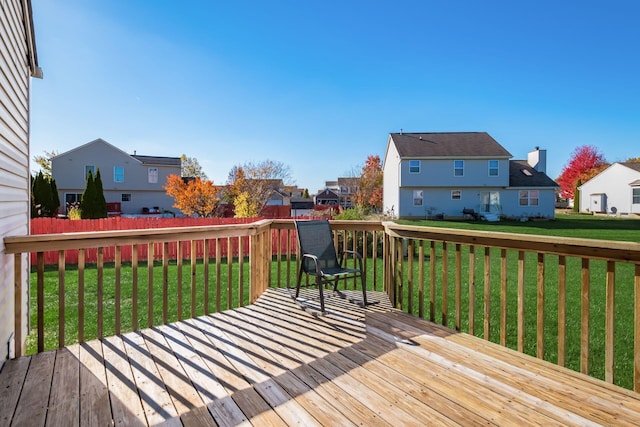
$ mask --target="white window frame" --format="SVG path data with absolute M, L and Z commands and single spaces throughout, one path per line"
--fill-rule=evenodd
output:
M 413 190 L 413 206 L 418 207 L 420 207 L 424 205 L 424 194 L 423 190 Z
M 492 177 L 496 177 L 499 176 L 499 161 L 497 160 L 488 160 L 488 176 Z M 496 164 L 493 167 L 492 164 Z M 493 173 L 491 172 L 496 171 Z
M 156 167 L 149 167 L 148 170 L 148 183 L 149 183 L 153 184 L 158 183 L 159 175 L 159 169 Z
M 632 191 L 632 204 L 640 204 L 640 188 L 633 188 Z
M 519 206 L 539 206 L 539 190 L 519 190 Z
M 409 173 L 414 174 L 420 173 L 421 169 L 421 161 L 419 160 L 409 160 Z
M 454 160 L 453 162 L 454 172 L 454 177 L 463 177 L 464 175 L 464 160 Z M 457 172 L 460 171 L 460 173 Z
M 451 190 L 451 200 L 461 200 L 462 195 L 462 191 L 460 190 Z
M 114 166 L 113 169 L 113 179 L 114 183 L 124 183 L 125 175 L 125 171 L 123 166 Z M 122 173 L 117 173 L 120 172 Z

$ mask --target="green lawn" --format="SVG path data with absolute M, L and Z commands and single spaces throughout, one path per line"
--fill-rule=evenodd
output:
M 574 215 L 558 215 L 557 220 L 532 222 L 498 222 L 400 221 L 415 225 L 500 231 L 517 233 L 632 241 L 640 242 L 640 220 Z M 616 267 L 615 383 L 627 388 L 633 387 L 633 265 L 618 263 Z M 605 274 L 607 265 L 601 261 L 592 261 L 590 266 L 591 284 L 590 313 L 590 374 L 598 378 L 604 378 Z M 580 259 L 567 259 L 567 366 L 579 371 L 580 349 Z M 223 258 L 218 282 L 215 262 L 208 266 L 209 288 L 209 312 L 215 311 L 219 292 L 220 308 L 235 307 L 249 303 L 249 263 L 244 262 L 243 301 L 239 302 L 238 267 L 237 259 L 232 264 L 232 291 L 230 297 L 227 287 L 227 261 Z M 544 358 L 555 363 L 557 359 L 557 257 L 549 254 L 545 258 L 546 278 L 544 288 L 545 303 Z M 536 355 L 536 277 L 537 259 L 535 254 L 527 254 L 525 270 L 525 353 Z M 438 243 L 436 254 L 436 274 L 435 321 L 440 322 L 442 318 L 443 281 L 446 281 L 448 303 L 446 308 L 447 326 L 454 327 L 455 313 L 454 309 L 455 289 L 454 277 L 455 255 L 452 247 L 448 252 L 449 276 L 442 278 L 443 246 Z M 45 349 L 57 347 L 58 289 L 58 270 L 50 267 L 45 274 Z M 78 309 L 78 287 L 77 270 L 68 265 L 65 276 L 65 341 L 68 345 L 77 341 Z M 97 337 L 97 271 L 89 265 L 85 271 L 85 340 Z M 508 347 L 516 348 L 517 252 L 508 250 L 508 311 Z M 499 342 L 500 261 L 498 249 L 491 250 L 491 341 Z M 115 270 L 111 264 L 104 268 L 104 336 L 115 334 Z M 132 331 L 132 268 L 125 264 L 121 269 L 122 332 Z M 475 335 L 482 335 L 484 303 L 484 251 L 476 250 Z M 138 269 L 138 324 L 141 329 L 148 324 L 148 269 L 142 263 Z M 462 331 L 469 331 L 468 318 L 469 297 L 468 284 L 468 247 L 463 247 L 461 304 L 462 310 Z M 155 264 L 153 277 L 153 324 L 162 324 L 162 265 Z M 168 310 L 170 322 L 178 319 L 178 287 L 177 268 L 174 261 L 169 267 Z M 205 267 L 200 263 L 196 267 L 195 315 L 204 315 L 204 285 Z M 190 317 L 191 301 L 190 266 L 183 266 L 182 318 Z M 423 260 L 425 269 L 425 317 L 429 319 L 429 249 L 427 241 Z M 278 262 L 272 262 L 272 286 L 286 286 L 287 269 L 285 262 L 280 264 L 281 280 L 277 280 Z M 31 274 L 31 328 L 36 327 L 36 273 Z M 417 251 L 414 260 L 413 314 L 418 312 L 418 260 Z M 408 308 L 408 268 L 405 263 L 404 308 Z M 377 262 L 377 290 L 382 290 L 382 259 Z M 373 262 L 370 257 L 367 261 L 369 290 L 373 285 Z M 28 352 L 36 352 L 36 333 L 28 336 Z M 295 282 L 295 258 L 288 267 L 290 286 Z

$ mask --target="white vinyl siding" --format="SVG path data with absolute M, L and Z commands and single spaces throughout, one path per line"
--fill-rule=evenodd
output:
M 31 37 L 24 24 L 30 20 L 25 15 L 29 10 L 24 8 L 25 2 L 14 0 L 5 0 L 0 3 L 2 22 L 0 26 L 0 67 L 3 75 L 0 87 L 0 115 L 2 122 L 0 129 L 0 195 L 0 241 L 6 236 L 23 236 L 29 234 L 30 201 L 29 144 L 29 101 L 30 71 L 28 61 L 30 55 L 27 44 Z M 15 299 L 14 284 L 14 255 L 5 253 L 4 245 L 0 245 L 0 369 L 9 355 L 10 343 L 17 337 L 14 328 L 14 303 Z M 22 282 L 18 286 L 22 302 L 22 329 L 20 335 L 25 339 L 28 325 L 28 283 L 29 277 L 28 264 L 28 254 L 22 256 Z M 22 348 L 22 342 L 14 345 Z

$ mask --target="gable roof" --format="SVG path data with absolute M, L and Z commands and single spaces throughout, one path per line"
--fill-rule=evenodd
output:
M 640 162 L 619 162 L 620 164 L 636 171 L 640 172 Z
M 558 187 L 560 186 L 545 173 L 538 171 L 529 164 L 526 160 L 513 160 L 509 162 L 509 187 Z
M 486 132 L 452 132 L 450 133 L 391 133 L 390 138 L 402 158 L 464 157 L 487 157 L 496 158 L 500 157 L 511 158 L 511 154 Z

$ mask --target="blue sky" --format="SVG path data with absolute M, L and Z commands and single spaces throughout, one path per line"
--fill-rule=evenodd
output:
M 44 72 L 44 80 L 33 80 L 31 104 L 31 157 L 52 150 L 63 152 L 100 137 L 125 151 L 144 155 L 196 157 L 213 183 L 223 185 L 232 166 L 249 161 L 276 160 L 290 166 L 294 183 L 315 193 L 326 181 L 351 174 L 371 153 L 384 157 L 389 132 L 487 131 L 519 160 L 536 146 L 548 150 L 548 174 L 556 179 L 575 147 L 594 144 L 611 163 L 640 155 L 640 2 L 635 0 L 439 1 L 331 1 L 272 1 L 32 0 L 39 62 Z

